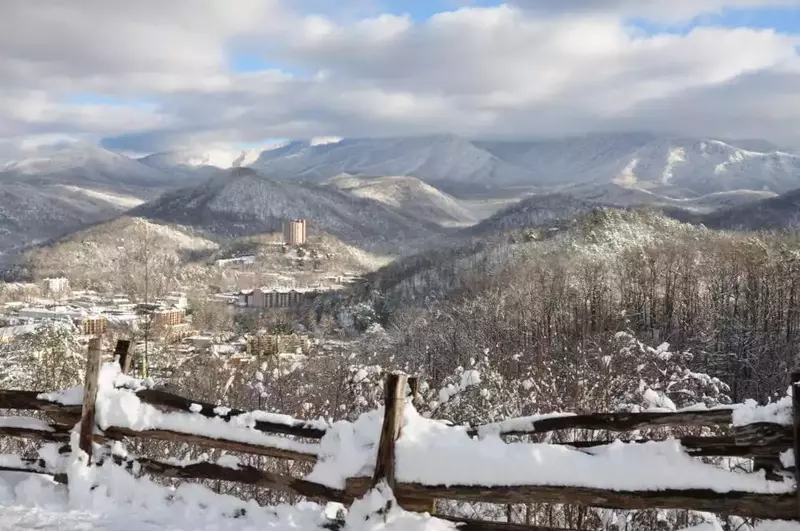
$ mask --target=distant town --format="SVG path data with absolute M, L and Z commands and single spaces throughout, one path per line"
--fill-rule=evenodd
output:
M 220 290 L 218 286 L 209 286 L 198 303 L 213 312 L 226 313 L 243 319 L 256 318 L 274 310 L 284 325 L 278 333 L 266 328 L 242 332 L 231 329 L 208 329 L 195 318 L 195 309 L 185 291 L 171 291 L 143 300 L 122 292 L 104 293 L 88 289 L 73 289 L 69 277 L 51 277 L 28 283 L 2 283 L 4 298 L 0 320 L 0 343 L 7 343 L 27 334 L 33 334 L 42 323 L 55 323 L 70 327 L 83 343 L 94 337 L 107 338 L 109 349 L 113 339 L 133 339 L 137 350 L 168 347 L 170 351 L 179 355 L 210 353 L 228 356 L 232 362 L 252 361 L 260 356 L 282 354 L 291 356 L 308 354 L 315 348 L 329 350 L 337 341 L 321 341 L 304 332 L 303 326 L 285 315 L 324 294 L 334 295 L 361 281 L 361 276 L 355 273 L 318 274 L 311 285 L 299 283 L 290 270 L 265 276 L 252 270 L 259 260 L 254 254 L 214 260 L 214 266 L 234 275 L 236 290 Z M 305 247 L 308 242 L 308 224 L 306 219 L 288 219 L 282 225 L 282 241 L 274 242 L 287 252 Z M 341 327 L 353 326 L 353 317 L 346 312 L 339 312 L 336 319 Z M 268 277 L 270 285 L 260 285 Z

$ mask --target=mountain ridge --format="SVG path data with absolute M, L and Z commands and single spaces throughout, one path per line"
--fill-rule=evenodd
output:
M 414 177 L 407 176 L 357 177 L 342 175 L 323 182 L 324 185 L 344 191 L 353 196 L 375 200 L 420 219 L 446 227 L 473 225 L 477 220 L 476 216 L 463 204 L 457 199 Z
M 238 168 L 199 184 L 166 193 L 156 200 L 142 205 L 130 211 L 130 215 L 187 226 L 216 237 L 235 237 L 261 233 L 279 231 L 283 220 L 293 218 L 308 219 L 310 233 L 317 227 L 349 244 L 353 243 L 366 248 L 390 249 L 401 253 L 404 242 L 421 240 L 441 233 L 441 227 L 417 219 L 374 200 L 354 197 L 346 193 L 318 184 L 273 180 L 249 168 Z

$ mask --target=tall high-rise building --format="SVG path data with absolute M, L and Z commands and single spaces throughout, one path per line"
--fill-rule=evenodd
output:
M 307 235 L 307 223 L 305 219 L 294 219 L 292 220 L 285 220 L 283 223 L 283 235 L 285 244 L 290 245 L 303 245 L 306 243 Z

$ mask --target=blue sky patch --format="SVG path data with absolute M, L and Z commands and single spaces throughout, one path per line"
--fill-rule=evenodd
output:
M 116 106 L 139 107 L 151 106 L 156 103 L 154 100 L 143 98 L 122 98 L 105 94 L 93 92 L 77 92 L 66 96 L 63 100 L 64 103 L 72 105 L 99 105 Z

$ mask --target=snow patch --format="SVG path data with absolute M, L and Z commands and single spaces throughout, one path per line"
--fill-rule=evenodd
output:
M 312 147 L 332 144 L 336 144 L 342 141 L 343 139 L 342 137 L 330 136 L 325 137 L 317 137 L 311 138 L 309 142 L 309 146 Z
M 454 523 L 433 517 L 426 513 L 421 514 L 405 511 L 398 504 L 391 490 L 384 484 L 380 484 L 363 497 L 352 504 L 345 521 L 345 531 L 369 531 L 378 528 L 384 531 L 456 531 L 458 527 Z
M 89 198 L 101 200 L 109 204 L 122 208 L 131 209 L 144 203 L 142 199 L 136 197 L 85 188 L 69 185 L 59 185 L 63 189 L 81 194 Z
M 617 176 L 612 179 L 612 183 L 625 187 L 634 187 L 638 182 L 638 178 L 635 171 L 639 162 L 639 158 L 633 158 L 619 173 Z
M 666 185 L 670 183 L 674 176 L 673 171 L 675 166 L 679 163 L 686 161 L 686 150 L 682 147 L 678 147 L 676 148 L 670 148 L 667 157 L 667 162 L 662 174 L 661 182 Z
M 54 431 L 52 427 L 46 422 L 40 419 L 28 417 L 23 417 L 0 417 L 0 427 L 9 428 L 14 428 L 47 431 Z
M 759 422 L 774 423 L 784 425 L 792 425 L 792 400 L 791 396 L 792 388 L 790 387 L 787 392 L 788 394 L 776 402 L 761 406 L 754 400 L 750 399 L 745 401 L 744 404 L 734 409 L 732 416 L 733 426 L 740 426 Z

